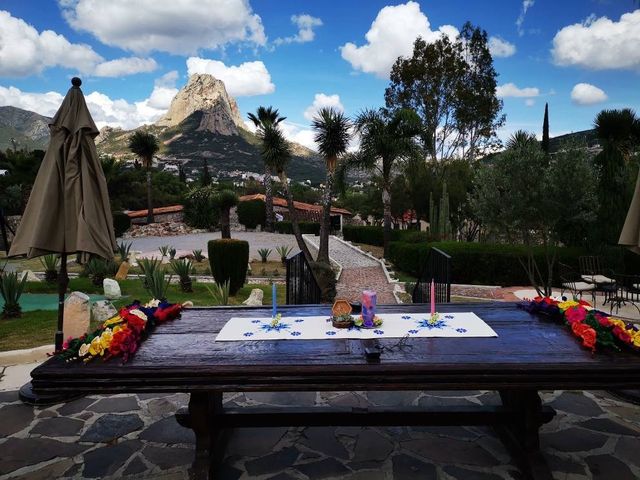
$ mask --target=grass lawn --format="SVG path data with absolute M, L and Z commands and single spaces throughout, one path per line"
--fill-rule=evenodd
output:
M 0 319 L 0 351 L 30 348 L 53 343 L 57 320 L 57 311 L 37 310 L 23 313 L 22 317 L 17 319 Z M 212 286 L 214 285 L 194 282 L 192 293 L 185 293 L 181 291 L 179 285 L 170 284 L 167 296 L 171 302 L 182 302 L 190 300 L 197 306 L 210 306 L 214 305 L 212 298 L 205 285 Z M 113 302 L 116 308 L 126 305 L 137 299 L 144 302 L 150 299 L 149 293 L 143 288 L 141 280 L 126 280 L 120 282 L 122 293 L 128 297 Z M 268 305 L 272 304 L 271 285 L 261 284 L 247 284 L 228 300 L 231 305 L 238 305 L 248 298 L 252 289 L 257 288 L 263 290 L 264 294 L 263 304 Z M 85 293 L 102 294 L 102 287 L 94 286 L 89 279 L 85 278 L 70 279 L 69 291 L 81 291 Z M 28 282 L 25 292 L 32 293 L 56 293 L 57 285 L 44 282 Z M 285 285 L 277 285 L 277 302 L 281 305 L 286 302 Z M 98 324 L 92 324 L 90 328 L 95 328 Z
M 250 262 L 251 270 L 251 276 L 258 277 L 285 277 L 286 273 L 286 268 L 281 261 L 268 261 L 264 263 L 260 260 L 253 260 Z

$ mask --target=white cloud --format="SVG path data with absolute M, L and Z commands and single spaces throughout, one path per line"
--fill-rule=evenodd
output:
M 12 86 L 8 87 L 0 86 L 0 105 L 7 105 L 35 112 L 45 116 L 51 117 L 56 113 L 60 106 L 64 97 L 59 92 L 33 93 L 24 92 Z
M 426 15 L 421 12 L 419 4 L 413 0 L 406 3 L 395 6 L 387 6 L 381 9 L 365 36 L 367 43 L 361 46 L 350 42 L 340 47 L 342 58 L 349 62 L 355 70 L 372 73 L 381 78 L 387 78 L 393 64 L 399 56 L 411 56 L 413 49 L 413 43 L 419 35 L 427 42 L 433 42 L 443 34 L 455 38 L 458 34 L 458 30 L 450 25 L 441 26 L 438 30 L 431 30 L 430 23 Z
M 196 73 L 204 73 L 213 75 L 216 78 L 224 82 L 228 93 L 233 96 L 249 96 L 273 93 L 275 90 L 275 85 L 271 82 L 271 77 L 266 67 L 262 61 L 245 62 L 237 66 L 226 66 L 223 62 L 215 60 L 196 57 L 190 57 L 187 61 L 188 76 L 190 76 Z
M 527 98 L 536 97 L 540 95 L 540 90 L 536 87 L 527 87 L 521 88 L 517 87 L 514 83 L 506 83 L 508 84 L 501 85 L 496 88 L 496 95 L 501 98 L 512 97 L 518 97 Z
M 516 25 L 518 33 L 521 36 L 525 33 L 522 27 L 528 10 L 535 4 L 535 0 L 523 0 L 521 10 L 519 15 L 516 21 Z
M 296 35 L 282 38 L 278 38 L 273 42 L 277 45 L 293 43 L 304 43 L 313 41 L 315 37 L 315 33 L 314 28 L 324 25 L 321 19 L 307 14 L 302 14 L 300 15 L 293 15 L 291 18 L 291 22 L 298 27 L 298 31 Z
M 515 45 L 501 38 L 496 36 L 491 36 L 488 41 L 488 45 L 490 52 L 493 57 L 501 57 L 503 58 L 512 56 L 516 53 L 516 49 Z
M 279 124 L 287 140 L 300 144 L 312 150 L 316 151 L 317 147 L 314 141 L 314 132 L 310 128 L 289 122 L 285 120 Z
M 608 97 L 603 90 L 593 85 L 586 83 L 579 83 L 574 86 L 571 92 L 571 98 L 574 103 L 580 105 L 592 105 L 606 101 Z
M 172 100 L 178 92 L 178 88 L 175 87 L 178 76 L 178 72 L 174 70 L 167 73 L 155 81 L 153 90 L 148 100 L 148 106 L 156 109 L 167 110 L 170 105 Z
M 323 93 L 317 93 L 315 95 L 313 103 L 308 107 L 305 110 L 303 114 L 305 119 L 311 121 L 319 110 L 324 107 L 332 107 L 336 110 L 342 112 L 344 111 L 344 107 L 341 102 L 339 95 L 335 94 L 331 95 L 327 95 Z
M 45 30 L 40 33 L 32 26 L 21 19 L 13 17 L 8 11 L 0 11 L 0 76 L 18 77 L 41 73 L 46 68 L 58 66 L 75 69 L 82 73 L 89 73 L 103 58 L 99 55 L 88 45 L 70 43 L 65 37 L 50 30 Z
M 535 105 L 535 100 L 531 98 L 529 98 L 525 100 L 525 104 L 527 107 L 531 107 Z
M 563 66 L 576 66 L 595 70 L 616 69 L 640 69 L 640 13 L 639 9 L 629 13 L 623 14 L 618 22 L 612 21 L 606 17 L 596 18 L 592 15 L 582 23 L 567 26 L 558 31 L 554 38 L 552 53 L 554 63 Z
M 261 18 L 253 12 L 248 0 L 173 0 L 169 1 L 149 0 L 137 0 L 133 2 L 129 0 L 59 0 L 59 4 L 68 23 L 76 30 L 89 32 L 105 44 L 137 52 L 162 51 L 175 54 L 195 54 L 201 49 L 213 49 L 237 42 L 246 42 L 261 46 L 267 44 Z
M 130 74 L 151 72 L 157 69 L 158 65 L 154 59 L 150 58 L 129 57 L 127 58 L 122 58 L 104 62 L 97 65 L 94 72 L 94 75 L 102 77 L 119 77 Z

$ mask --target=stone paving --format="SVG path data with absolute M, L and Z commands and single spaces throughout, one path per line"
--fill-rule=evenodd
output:
M 0 392 L 0 478 L 42 479 L 55 478 L 94 478 L 185 479 L 193 457 L 194 439 L 192 432 L 179 426 L 172 414 L 189 399 L 186 394 L 148 394 L 86 397 L 47 408 L 33 408 L 20 403 L 15 392 Z M 233 430 L 218 477 L 222 480 L 253 479 L 287 480 L 292 479 L 408 480 L 415 479 L 470 480 L 502 480 L 523 478 L 507 451 L 489 427 L 396 427 L 374 428 L 346 427 L 302 427 L 298 428 L 242 429 Z M 601 392 L 556 392 L 543 393 L 543 401 L 557 409 L 558 415 L 541 429 L 542 450 L 557 479 L 630 480 L 640 478 L 640 409 Z M 492 404 L 499 401 L 495 392 L 461 392 L 277 393 L 225 395 L 225 405 L 324 406 L 418 406 Z

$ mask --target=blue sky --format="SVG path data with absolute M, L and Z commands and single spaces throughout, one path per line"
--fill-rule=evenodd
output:
M 366 0 L 317 1 L 283 0 L 175 0 L 166 3 L 154 0 L 3 0 L 0 4 L 0 105 L 13 105 L 51 115 L 69 86 L 69 77 L 80 73 L 91 110 L 99 125 L 109 124 L 129 128 L 155 120 L 167 107 L 174 90 L 186 84 L 189 72 L 209 72 L 221 77 L 237 100 L 243 117 L 260 105 L 273 105 L 288 117 L 287 132 L 290 138 L 311 146 L 309 120 L 317 106 L 334 105 L 351 115 L 366 107 L 382 106 L 390 64 L 397 55 L 410 52 L 410 45 L 417 34 L 434 39 L 442 32 L 452 35 L 467 19 L 485 29 L 494 40 L 494 60 L 507 121 L 500 134 L 503 139 L 518 128 L 540 133 L 544 104 L 550 102 L 551 135 L 590 128 L 596 113 L 604 108 L 640 107 L 640 8 L 634 0 L 464 0 L 405 2 Z

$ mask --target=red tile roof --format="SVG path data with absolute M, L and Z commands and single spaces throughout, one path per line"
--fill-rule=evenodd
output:
M 310 204 L 302 202 L 294 201 L 294 207 L 298 210 L 305 211 L 322 212 L 322 206 Z M 243 202 L 244 201 L 258 200 L 265 201 L 265 194 L 255 194 L 251 195 L 239 196 L 239 201 Z M 288 207 L 286 200 L 278 197 L 273 197 L 273 202 L 274 206 L 284 207 Z M 331 207 L 331 213 L 347 215 L 352 215 L 352 213 L 348 210 L 336 207 Z
M 153 214 L 156 215 L 160 214 L 177 213 L 183 211 L 184 207 L 183 205 L 172 205 L 174 206 L 158 207 L 153 209 Z M 131 218 L 137 218 L 146 217 L 148 210 L 144 209 L 145 210 L 130 211 L 125 213 Z

